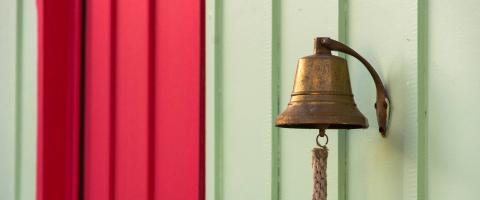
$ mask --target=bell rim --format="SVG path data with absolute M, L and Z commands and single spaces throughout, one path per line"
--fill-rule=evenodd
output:
M 368 123 L 366 124 L 352 124 L 346 123 L 342 124 L 338 123 L 334 124 L 330 123 L 322 123 L 324 124 L 317 123 L 288 123 L 290 124 L 284 123 L 279 123 L 281 124 L 276 123 L 275 126 L 278 127 L 282 128 L 299 129 L 323 129 L 321 128 L 330 129 L 342 129 L 346 130 L 355 129 L 365 129 L 369 127 Z

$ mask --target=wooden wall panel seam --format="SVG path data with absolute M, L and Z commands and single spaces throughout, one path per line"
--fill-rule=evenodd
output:
M 224 159 L 224 153 L 223 155 L 224 148 L 223 143 L 224 139 L 223 135 L 224 133 L 223 120 L 224 116 L 223 91 L 224 90 L 223 83 L 223 67 L 224 61 L 223 57 L 224 41 L 223 37 L 224 33 L 223 29 L 224 17 L 224 0 L 215 0 L 215 24 L 214 33 L 215 37 L 214 41 L 215 45 L 214 77 L 215 81 L 214 92 L 215 104 L 214 119 L 215 127 L 214 131 L 215 143 L 215 186 L 215 200 L 224 200 L 224 193 L 223 189 L 224 177 L 224 170 L 223 165 Z
M 214 74 L 215 84 L 214 88 L 215 104 L 215 112 L 214 110 L 215 120 L 214 119 L 215 127 L 214 133 L 215 141 L 215 184 L 215 200 L 224 200 L 224 169 L 223 165 L 224 161 L 224 146 L 223 144 L 224 140 L 223 133 L 224 135 L 223 117 L 224 119 L 223 111 L 224 113 L 223 92 L 224 89 L 223 84 L 223 68 L 224 60 L 223 56 L 224 44 L 224 29 L 223 25 L 224 21 L 224 0 L 215 0 L 215 37 L 215 55 Z
M 206 43 L 206 123 L 206 200 L 223 200 L 223 119 L 223 89 L 222 84 L 223 80 L 222 76 L 223 72 L 223 0 L 206 0 L 206 33 L 205 37 Z
M 24 15 L 23 11 L 24 7 L 24 3 L 23 0 L 17 0 L 16 15 L 16 70 L 15 97 L 16 101 L 15 110 L 16 115 L 15 116 L 15 171 L 14 194 L 14 200 L 21 200 L 21 191 L 22 181 L 21 183 L 22 169 L 22 133 L 23 129 L 22 118 L 23 107 L 22 102 L 23 97 L 22 93 L 23 83 L 22 85 L 23 79 L 23 42 L 24 38 L 23 25 Z
M 272 26 L 271 49 L 271 95 L 271 119 L 272 123 L 271 142 L 271 185 L 271 200 L 280 200 L 280 167 L 280 160 L 281 158 L 279 128 L 275 126 L 275 122 L 276 118 L 280 111 L 280 84 L 281 50 L 281 46 L 280 42 L 281 38 L 281 0 L 271 0 L 272 5 L 271 6 L 272 13 L 271 22 Z
M 338 200 L 348 200 L 348 176 L 347 172 L 348 162 L 347 164 L 348 158 L 348 139 L 347 141 L 348 134 L 348 130 L 338 130 L 338 143 L 337 147 L 338 153 L 338 186 L 337 184 L 338 190 Z M 339 41 L 345 43 L 343 44 L 348 44 L 348 0 L 338 0 L 338 35 Z M 342 53 L 339 55 L 346 60 L 346 55 Z
M 428 152 L 428 104 L 428 31 L 428 0 L 417 0 L 417 21 L 418 29 L 417 36 L 418 40 L 417 45 L 417 54 L 418 64 L 417 68 L 418 78 L 418 136 L 417 169 L 418 171 L 417 200 L 428 200 L 428 158 L 427 160 Z

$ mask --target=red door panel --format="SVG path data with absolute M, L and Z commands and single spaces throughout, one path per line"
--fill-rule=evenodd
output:
M 38 35 L 39 44 L 38 77 L 38 131 L 37 194 L 37 200 L 77 200 L 80 194 L 80 166 L 81 122 L 82 118 L 81 101 L 82 43 L 82 2 L 78 0 L 38 0 L 39 28 Z
M 39 161 L 38 198 L 44 200 L 83 199 L 87 200 L 126 199 L 144 200 L 151 199 L 188 200 L 204 198 L 204 2 L 200 0 L 39 0 L 40 31 L 39 82 L 40 87 L 39 102 Z

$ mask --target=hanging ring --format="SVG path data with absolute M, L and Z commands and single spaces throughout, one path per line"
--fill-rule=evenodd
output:
M 324 133 L 324 129 L 323 131 L 321 130 L 320 129 L 318 136 L 317 134 L 316 140 L 317 146 L 322 147 L 326 147 L 327 143 L 328 145 L 329 140 L 328 136 Z M 322 137 L 325 136 L 326 140 L 325 144 L 321 145 L 319 141 L 319 138 Z

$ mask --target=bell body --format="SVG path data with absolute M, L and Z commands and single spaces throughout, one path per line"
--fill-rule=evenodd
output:
M 285 111 L 278 116 L 275 124 L 280 127 L 293 128 L 308 128 L 321 129 L 325 128 L 334 129 L 343 129 L 368 128 L 368 121 L 358 109 L 354 101 L 350 82 L 348 69 L 346 59 L 331 55 L 330 50 L 320 49 L 317 48 L 316 53 L 312 55 L 301 58 L 298 62 L 295 79 L 290 101 Z

